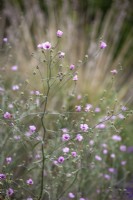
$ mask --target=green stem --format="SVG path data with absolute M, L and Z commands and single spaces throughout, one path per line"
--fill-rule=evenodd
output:
M 51 59 L 49 63 L 47 66 L 47 87 L 46 100 L 45 100 L 43 113 L 41 118 L 41 122 L 43 130 L 43 138 L 41 146 L 42 158 L 42 162 L 41 177 L 41 187 L 40 194 L 38 200 L 41 200 L 43 197 L 44 179 L 44 174 L 45 160 L 44 147 L 44 143 L 46 136 L 46 129 L 44 121 L 44 117 L 46 113 L 46 111 L 48 100 L 50 89 L 51 72 Z

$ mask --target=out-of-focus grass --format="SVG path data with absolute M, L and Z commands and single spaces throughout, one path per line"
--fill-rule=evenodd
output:
M 125 20 L 128 16 L 128 11 L 130 4 L 125 2 L 119 6 L 115 2 L 112 6 L 102 21 L 101 22 L 102 15 L 98 12 L 93 21 L 88 24 L 86 24 L 79 22 L 79 17 L 76 11 L 71 9 L 70 5 L 67 1 L 61 4 L 60 10 L 54 10 L 54 5 L 50 0 L 46 3 L 48 10 L 48 19 L 46 16 L 41 10 L 37 2 L 29 3 L 31 2 L 24 1 L 25 9 L 25 14 L 23 15 L 18 5 L 7 2 L 4 10 L 3 11 L 3 15 L 8 21 L 9 25 L 5 31 L 12 45 L 13 50 L 11 53 L 13 60 L 11 60 L 12 64 L 17 63 L 24 74 L 28 74 L 29 70 L 32 71 L 36 64 L 36 60 L 30 55 L 36 51 L 36 47 L 38 43 L 48 40 L 55 44 L 55 31 L 60 28 L 64 31 L 65 38 L 60 49 L 65 49 L 66 55 L 68 61 L 67 65 L 72 63 L 76 64 L 79 59 L 82 59 L 85 54 L 88 54 L 88 61 L 81 67 L 82 77 L 80 77 L 81 82 L 79 84 L 79 88 L 86 90 L 89 90 L 91 97 L 96 97 L 94 90 L 98 93 L 106 86 L 109 79 L 110 70 L 116 68 L 119 70 L 121 65 L 124 70 L 124 75 L 119 74 L 116 82 L 117 90 L 121 99 L 125 99 L 128 103 L 133 101 L 130 97 L 132 92 L 130 87 L 133 85 L 132 78 L 132 71 L 130 66 L 132 63 L 132 55 L 128 53 L 132 48 L 132 31 L 127 34 L 127 38 L 122 43 L 118 53 L 115 55 L 120 42 L 120 39 Z M 105 40 L 108 46 L 106 51 L 103 52 L 99 51 L 99 43 L 101 39 Z

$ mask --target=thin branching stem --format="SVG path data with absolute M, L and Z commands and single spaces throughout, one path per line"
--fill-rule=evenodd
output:
M 38 200 L 41 200 L 43 196 L 44 180 L 44 174 L 45 160 L 44 147 L 44 143 L 46 136 L 46 130 L 45 126 L 44 117 L 46 113 L 47 106 L 48 100 L 50 89 L 50 82 L 49 84 L 51 77 L 51 59 L 49 63 L 47 66 L 47 88 L 46 99 L 44 103 L 44 107 L 43 112 L 41 119 L 41 122 L 43 130 L 43 138 L 41 146 L 42 158 L 42 162 L 41 177 L 41 185 L 40 194 Z

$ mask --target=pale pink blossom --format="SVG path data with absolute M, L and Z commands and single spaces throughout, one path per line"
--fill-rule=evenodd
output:
M 105 49 L 107 46 L 107 44 L 105 42 L 101 41 L 100 43 L 100 47 L 101 49 Z
M 12 162 L 12 158 L 11 157 L 7 157 L 6 160 L 7 164 L 10 164 Z
M 114 75 L 118 73 L 119 72 L 115 69 L 110 71 L 110 72 Z
M 81 141 L 83 140 L 83 136 L 81 134 L 77 134 L 76 139 L 76 140 Z
M 96 160 L 101 161 L 102 161 L 102 158 L 100 156 L 96 155 L 95 158 Z
M 92 105 L 91 104 L 87 104 L 85 108 L 85 112 L 89 112 L 92 107 Z
M 121 165 L 124 165 L 122 166 L 126 165 L 127 161 L 121 161 Z
M 38 44 L 37 47 L 42 49 L 43 47 L 43 45 L 42 44 Z
M 62 141 L 66 141 L 70 140 L 70 135 L 66 133 L 65 132 L 62 136 Z
M 87 132 L 89 128 L 87 124 L 80 124 L 80 128 L 83 132 Z
M 109 176 L 111 175 L 105 174 L 103 175 L 105 179 L 110 180 L 111 177 Z
M 115 158 L 116 157 L 114 153 L 113 152 L 110 156 L 111 158 Z
M 96 113 L 100 112 L 102 110 L 98 107 L 96 107 L 95 110 Z
M 14 194 L 14 190 L 11 188 L 9 188 L 6 192 L 7 196 L 12 196 Z
M 94 145 L 94 140 L 90 140 L 89 144 L 92 146 Z
M 112 138 L 113 140 L 117 141 L 121 141 L 121 139 L 122 141 L 121 136 L 117 135 L 113 135 Z
M 105 124 L 101 123 L 97 125 L 96 128 L 101 129 L 102 129 L 106 128 Z
M 124 119 L 125 118 L 123 114 L 120 113 L 118 116 L 120 119 Z
M 11 119 L 12 118 L 12 114 L 8 112 L 5 112 L 4 114 L 4 118 L 7 119 Z
M 11 67 L 12 72 L 13 71 L 17 71 L 18 70 L 18 66 L 16 65 L 15 65 Z
M 58 158 L 58 163 L 63 163 L 65 159 L 63 158 L 65 157 L 61 156 Z
M 59 52 L 59 58 L 64 58 L 65 54 L 64 52 Z
M 106 150 L 105 148 L 103 151 L 103 154 L 107 154 L 108 152 L 107 148 Z
M 19 86 L 17 85 L 13 85 L 12 88 L 12 90 L 16 91 L 19 90 Z
M 125 152 L 126 152 L 127 148 L 125 145 L 121 145 L 120 147 L 120 151 Z
M 70 192 L 68 195 L 70 199 L 71 197 L 72 199 L 76 197 L 75 196 L 74 194 Z
M 8 38 L 3 38 L 3 41 L 6 42 L 8 41 Z
M 31 178 L 29 179 L 25 182 L 29 185 L 33 185 L 34 183 L 32 179 Z
M 63 150 L 64 153 L 68 153 L 69 152 L 69 148 L 68 147 L 64 147 Z
M 57 37 L 61 38 L 63 34 L 63 31 L 59 30 L 56 32 Z
M 69 68 L 71 69 L 69 70 L 74 70 L 75 66 L 76 65 L 71 64 Z
M 74 157 L 78 156 L 77 155 L 77 153 L 75 152 L 71 152 L 71 155 Z
M 46 41 L 48 42 L 42 43 L 42 48 L 46 50 L 52 49 L 50 48 L 52 47 L 50 42 Z
M 109 168 L 108 171 L 111 173 L 115 173 L 117 171 L 113 168 Z
M 61 129 L 63 133 L 68 133 L 68 129 L 67 128 L 63 128 Z
M 78 105 L 76 106 L 75 107 L 77 112 L 80 112 L 81 111 L 81 107 L 82 106 Z
M 77 81 L 78 79 L 78 75 L 77 74 L 73 76 L 73 81 Z
M 127 107 L 123 106 L 121 108 L 122 111 L 126 111 L 127 109 Z
M 36 126 L 34 125 L 30 125 L 29 127 L 29 131 L 30 133 L 34 133 L 36 130 Z

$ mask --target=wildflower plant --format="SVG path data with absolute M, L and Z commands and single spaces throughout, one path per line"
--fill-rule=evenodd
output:
M 39 41 L 36 52 L 33 57 L 37 59 L 37 65 L 34 69 L 33 76 L 36 83 L 34 87 L 31 85 L 29 80 L 23 81 L 19 76 L 15 81 L 11 80 L 12 85 L 6 85 L 6 77 L 1 77 L 1 118 L 1 128 L 0 132 L 1 136 L 0 177 L 0 182 L 1 186 L 0 191 L 3 198 L 10 199 L 29 199 L 40 200 L 47 199 L 52 200 L 75 199 L 79 200 L 112 198 L 117 195 L 120 200 L 122 195 L 125 195 L 125 181 L 128 174 L 126 167 L 127 161 L 126 156 L 127 148 L 124 142 L 123 126 L 126 118 L 130 117 L 131 111 L 124 105 L 119 103 L 116 96 L 117 95 L 112 86 L 116 76 L 119 71 L 113 70 L 108 72 L 112 78 L 111 81 L 111 87 L 109 91 L 104 90 L 98 103 L 89 102 L 88 94 L 79 94 L 78 85 L 78 81 L 80 77 L 80 68 L 88 61 L 88 56 L 85 56 L 84 60 L 76 63 L 67 63 L 65 59 L 65 52 L 60 47 L 60 43 L 65 34 L 59 29 L 55 34 L 57 41 L 55 44 L 51 41 Z M 59 95 L 61 97 L 59 102 L 60 106 L 52 110 L 51 102 Z M 101 41 L 97 51 L 105 51 L 108 46 L 104 41 Z M 17 73 L 18 67 L 15 65 L 11 67 L 12 73 Z M 122 193 L 119 196 L 115 186 L 122 187 Z M 5 151 L 8 146 L 9 152 Z

